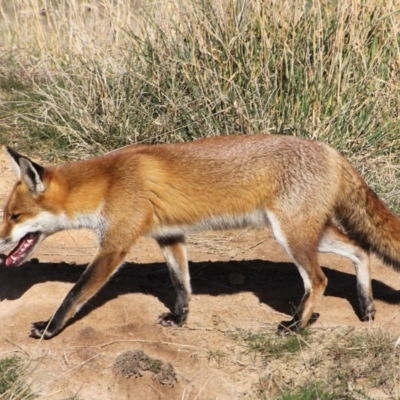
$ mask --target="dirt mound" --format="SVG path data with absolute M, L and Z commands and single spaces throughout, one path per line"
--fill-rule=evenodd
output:
M 114 372 L 128 378 L 132 376 L 137 377 L 142 377 L 145 371 L 150 371 L 152 374 L 152 379 L 157 381 L 163 385 L 167 385 L 172 388 L 177 380 L 173 366 L 169 363 L 165 363 L 161 360 L 155 359 L 150 357 L 140 350 L 135 350 L 133 351 L 127 351 L 118 356 L 113 366 Z

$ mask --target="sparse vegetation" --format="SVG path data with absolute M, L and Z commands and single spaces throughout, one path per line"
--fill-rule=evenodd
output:
M 25 400 L 37 398 L 26 383 L 24 373 L 24 363 L 19 357 L 14 356 L 0 359 L 0 399 L 9 400 Z
M 257 363 L 262 372 L 262 364 L 267 373 L 261 374 L 260 382 L 257 388 L 260 398 L 275 398 L 280 400 L 305 399 L 344 399 L 393 398 L 399 398 L 398 388 L 400 361 L 400 352 L 394 349 L 394 337 L 379 330 L 364 331 L 340 330 L 332 332 L 322 329 L 313 331 L 307 334 L 307 345 L 294 346 L 293 343 L 302 343 L 301 337 L 297 335 L 290 337 L 279 337 L 273 338 L 273 332 L 262 332 L 254 333 L 241 331 L 232 336 L 243 346 L 243 353 L 252 358 L 253 365 Z
M 210 350 L 208 354 L 208 359 L 210 363 L 211 360 L 215 360 L 217 364 L 218 367 L 220 367 L 223 360 L 226 356 L 226 354 L 225 352 L 218 349 L 219 350 Z
M 308 328 L 299 334 L 284 336 L 279 336 L 274 332 L 257 332 L 257 333 L 242 331 L 233 334 L 233 338 L 243 343 L 248 353 L 252 353 L 260 356 L 264 361 L 273 358 L 280 358 L 286 355 L 294 354 L 299 352 L 306 346 L 310 346 L 306 339 L 310 339 Z
M 8 391 L 18 378 L 20 369 L 21 362 L 19 358 L 15 357 L 11 357 L 9 358 L 5 358 L 0 360 L 0 393 L 3 394 Z
M 283 393 L 277 397 L 277 400 L 334 400 L 338 398 L 327 389 L 325 387 L 324 383 L 319 381 L 312 381 L 308 382 L 302 386 L 296 388 L 293 392 L 289 393 Z
M 303 2 L 281 1 L 266 4 L 263 0 L 241 1 L 168 1 L 161 3 L 107 0 L 88 2 L 57 0 L 24 0 L 17 3 L 3 0 L 0 27 L 0 82 L 6 100 L 0 108 L 1 141 L 31 148 L 40 148 L 42 156 L 75 158 L 104 151 L 130 143 L 153 143 L 188 140 L 208 135 L 263 132 L 293 134 L 322 140 L 336 147 L 352 160 L 367 177 L 370 183 L 396 208 L 397 202 L 398 155 L 400 147 L 398 106 L 400 81 L 400 61 L 398 35 L 400 21 L 395 3 L 370 1 L 355 4 L 350 0 L 339 2 Z

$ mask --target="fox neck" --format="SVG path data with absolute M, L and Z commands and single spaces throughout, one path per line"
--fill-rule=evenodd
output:
M 95 230 L 102 230 L 105 224 L 105 221 L 101 214 L 102 206 L 100 206 L 97 210 L 90 212 L 86 212 L 76 213 L 72 215 L 69 215 L 62 211 L 56 214 L 46 211 L 41 212 L 38 217 L 38 221 L 40 221 L 40 225 L 44 226 L 48 229 L 44 229 L 45 232 L 53 233 L 57 231 L 69 229 L 76 229 L 85 228 Z

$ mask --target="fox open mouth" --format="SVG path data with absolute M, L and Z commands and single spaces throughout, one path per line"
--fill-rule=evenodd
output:
M 34 233 L 29 233 L 24 236 L 19 242 L 17 246 L 11 251 L 7 257 L 5 262 L 7 267 L 13 266 L 17 266 L 23 262 L 28 256 L 31 252 L 32 249 L 35 245 L 40 235 L 40 232 L 32 232 Z

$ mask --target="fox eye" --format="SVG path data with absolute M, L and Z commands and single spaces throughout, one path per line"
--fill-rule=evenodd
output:
M 10 214 L 10 216 L 9 217 L 11 221 L 15 221 L 19 219 L 17 218 L 19 218 L 21 214 L 17 213 L 13 213 L 15 214 Z

